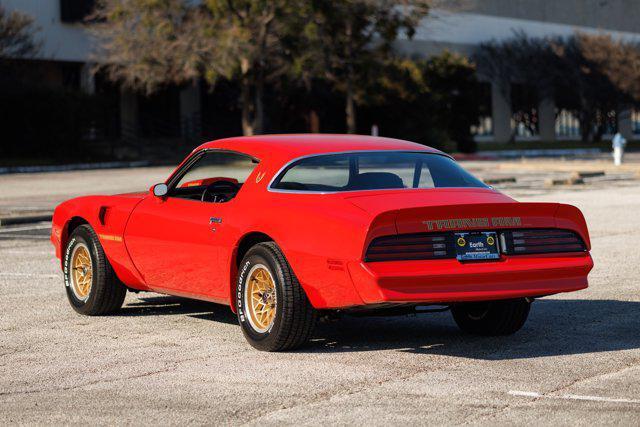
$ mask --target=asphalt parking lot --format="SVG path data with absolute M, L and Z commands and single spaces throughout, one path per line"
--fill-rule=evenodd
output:
M 97 424 L 346 424 L 369 425 L 400 424 L 608 424 L 638 425 L 640 415 L 640 181 L 608 182 L 584 187 L 552 189 L 506 189 L 523 201 L 560 201 L 581 207 L 591 230 L 595 268 L 590 276 L 589 290 L 546 298 L 535 302 L 527 325 L 514 337 L 480 338 L 461 334 L 447 313 L 387 318 L 346 318 L 321 324 L 310 346 L 297 352 L 272 354 L 257 352 L 246 343 L 231 311 L 225 307 L 148 293 L 130 294 L 120 315 L 90 318 L 77 315 L 67 303 L 60 272 L 48 240 L 48 223 L 0 227 L 0 424 L 16 423 Z M 165 170 L 149 170 L 160 176 Z M 122 179 L 128 185 L 138 181 Z

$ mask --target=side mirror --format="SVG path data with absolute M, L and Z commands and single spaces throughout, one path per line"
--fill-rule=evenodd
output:
M 155 185 L 152 187 L 152 192 L 154 196 L 158 197 L 162 197 L 166 196 L 168 192 L 168 188 L 166 184 L 164 183 L 160 183 Z

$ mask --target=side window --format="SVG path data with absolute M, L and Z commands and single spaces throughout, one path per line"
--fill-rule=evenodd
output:
M 386 181 L 393 188 L 412 188 L 416 165 L 416 160 L 403 154 L 390 153 L 385 155 L 380 155 L 380 153 L 373 153 L 371 154 L 363 154 L 358 156 L 359 174 L 355 181 L 369 181 L 364 183 L 364 188 L 368 188 L 371 184 L 371 179 L 379 183 L 379 180 Z M 395 180 L 394 185 L 391 185 L 391 180 Z
M 348 185 L 350 176 L 349 163 L 349 158 L 345 156 L 320 156 L 318 157 L 312 157 L 298 162 L 296 166 L 288 170 L 278 181 L 278 188 L 294 190 L 333 191 L 343 188 Z
M 226 202 L 234 198 L 246 180 L 258 163 L 257 161 L 246 155 L 234 152 L 216 151 L 208 151 L 201 156 L 178 181 L 170 191 L 169 196 L 217 203 Z
M 434 188 L 435 186 L 431 172 L 427 164 L 423 163 L 421 168 L 419 180 L 417 188 Z

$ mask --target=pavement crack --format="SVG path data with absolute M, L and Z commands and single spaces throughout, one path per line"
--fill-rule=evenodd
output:
M 48 392 L 53 392 L 74 390 L 99 384 L 108 384 L 123 381 L 148 377 L 172 371 L 176 369 L 180 364 L 196 360 L 202 360 L 199 358 L 197 359 L 187 359 L 175 362 L 170 366 L 164 368 L 117 378 L 101 379 L 87 382 L 80 384 L 71 385 L 63 387 L 59 387 L 40 389 L 21 390 L 13 391 L 0 392 L 0 396 L 19 395 L 25 395 Z
M 399 375 L 397 371 L 385 378 L 379 379 L 373 381 L 369 380 L 359 382 L 352 386 L 343 386 L 337 390 L 332 390 L 317 394 L 310 399 L 279 408 L 274 410 L 249 419 L 243 422 L 242 425 L 250 425 L 274 414 L 281 412 L 289 411 L 294 409 L 327 401 L 337 397 L 344 397 L 356 395 L 356 394 L 382 387 L 383 385 L 397 381 L 403 381 L 424 373 L 433 373 L 451 369 L 456 367 L 462 363 L 458 363 L 455 367 L 450 365 L 441 369 L 421 369 L 419 368 L 415 371 Z
M 640 359 L 634 359 L 629 363 L 625 366 L 618 368 L 601 372 L 582 378 L 578 378 L 568 383 L 550 391 L 544 394 L 552 394 L 561 392 L 565 391 L 574 386 L 578 384 L 584 383 L 602 377 L 619 373 L 630 369 L 637 368 L 640 364 Z

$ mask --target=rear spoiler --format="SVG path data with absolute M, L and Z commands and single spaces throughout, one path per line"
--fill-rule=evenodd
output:
M 404 234 L 460 230 L 487 230 L 531 228 L 556 228 L 574 231 L 580 235 L 589 251 L 591 246 L 585 219 L 579 209 L 570 205 L 554 203 L 534 203 L 478 203 L 458 205 L 432 206 L 401 209 L 387 211 L 376 216 L 371 225 L 367 239 L 367 246 L 373 238 L 393 234 Z

